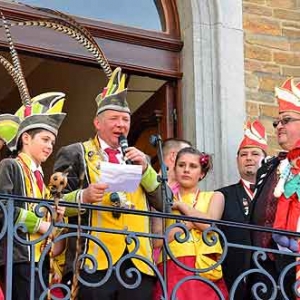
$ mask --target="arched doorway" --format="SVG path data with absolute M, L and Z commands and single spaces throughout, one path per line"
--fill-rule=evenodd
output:
M 121 66 L 128 77 L 128 101 L 133 112 L 132 119 L 132 130 L 129 138 L 131 143 L 138 143 L 148 153 L 154 156 L 153 149 L 148 144 L 149 134 L 159 132 L 164 138 L 176 135 L 180 136 L 182 131 L 180 120 L 176 115 L 176 108 L 180 102 L 179 81 L 182 75 L 180 68 L 180 52 L 182 47 L 175 1 L 163 0 L 154 1 L 162 28 L 156 30 L 116 24 L 88 18 L 80 15 L 77 20 L 90 30 L 107 57 L 112 67 Z M 16 45 L 19 52 L 30 90 L 31 94 L 35 95 L 45 91 L 61 91 L 67 94 L 65 109 L 68 115 L 60 132 L 57 147 L 76 141 L 85 139 L 93 134 L 92 120 L 95 113 L 95 97 L 106 83 L 106 78 L 97 64 L 87 51 L 70 38 L 60 33 L 47 29 L 35 27 L 12 27 L 11 31 Z M 27 7 L 7 1 L 0 1 L 0 7 L 7 19 L 14 21 L 42 18 L 45 14 Z M 14 112 L 20 103 L 17 91 L 8 78 L 6 87 L 0 94 L 0 106 L 1 112 Z M 7 45 L 3 31 L 0 35 L 0 44 L 2 51 L 6 51 Z M 35 0 L 27 3 L 42 4 L 47 1 Z M 138 126 L 140 120 L 149 120 L 142 126 Z M 8 77 L 4 70 L 0 70 L 1 77 Z M 3 53 L 7 58 L 9 53 Z M 49 167 L 53 162 L 49 161 Z M 53 3 L 57 1 L 48 1 Z

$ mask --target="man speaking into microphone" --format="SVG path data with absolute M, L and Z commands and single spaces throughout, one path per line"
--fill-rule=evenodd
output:
M 125 76 L 121 74 L 121 68 L 116 68 L 113 73 L 108 84 L 96 98 L 97 106 L 97 112 L 94 121 L 94 126 L 97 132 L 94 138 L 82 143 L 77 143 L 61 148 L 58 154 L 55 165 L 55 171 L 63 170 L 70 165 L 74 166 L 68 177 L 68 189 L 70 197 L 75 197 L 82 203 L 94 203 L 94 205 L 113 206 L 119 206 L 118 201 L 122 201 L 122 197 L 126 197 L 125 201 L 130 202 L 133 209 L 148 211 L 149 204 L 157 209 L 162 211 L 163 201 L 159 183 L 157 179 L 157 174 L 151 166 L 143 152 L 134 147 L 129 147 L 126 138 L 130 128 L 131 114 L 126 100 L 127 90 L 125 86 Z M 141 275 L 141 283 L 135 288 L 126 289 L 117 279 L 114 269 L 108 280 L 96 287 L 85 286 L 80 282 L 79 299 L 108 299 L 128 299 L 143 300 L 152 299 L 152 288 L 155 280 L 153 271 L 147 264 L 137 259 L 133 259 L 122 262 L 121 277 L 128 284 L 134 284 L 136 280 L 135 276 L 129 279 L 125 272 L 130 268 L 137 268 Z M 142 166 L 142 177 L 138 188 L 133 192 L 118 192 L 116 196 L 106 191 L 109 186 L 101 181 L 101 161 L 106 161 L 116 164 L 124 163 Z M 83 218 L 86 225 L 101 228 L 120 230 L 128 229 L 128 231 L 149 233 L 150 225 L 149 217 L 131 214 L 114 214 L 104 211 L 88 210 Z M 105 244 L 112 258 L 112 264 L 116 265 L 123 256 L 133 251 L 136 246 L 134 242 L 128 245 L 125 240 L 127 235 L 91 231 L 90 234 Z M 83 241 L 84 253 L 94 257 L 97 262 L 97 270 L 93 273 L 87 272 L 82 267 L 80 275 L 86 282 L 93 283 L 99 282 L 108 272 L 108 262 L 105 254 L 90 238 Z M 139 238 L 139 247 L 135 254 L 152 262 L 152 248 L 149 238 Z M 75 240 L 71 238 L 68 244 L 65 275 L 72 272 L 75 254 Z M 84 171 L 85 176 L 82 189 L 78 189 L 80 180 L 80 176 Z M 85 265 L 92 268 L 91 260 L 86 260 Z M 77 220 L 70 220 L 76 224 Z

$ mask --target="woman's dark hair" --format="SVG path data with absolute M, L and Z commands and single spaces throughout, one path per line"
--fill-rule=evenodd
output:
M 179 159 L 182 155 L 187 154 L 191 154 L 199 156 L 199 161 L 204 175 L 202 179 L 203 179 L 212 168 L 213 166 L 212 159 L 211 155 L 208 154 L 204 152 L 201 152 L 197 149 L 193 147 L 188 147 L 181 149 L 177 154 L 175 161 L 175 166 L 176 166 Z

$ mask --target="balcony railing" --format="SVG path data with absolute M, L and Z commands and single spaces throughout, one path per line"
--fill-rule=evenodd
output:
M 91 227 L 80 225 L 80 237 L 92 239 L 105 254 L 108 262 L 107 277 L 114 271 L 121 284 L 128 288 L 136 288 L 140 283 L 140 274 L 138 268 L 132 272 L 136 279 L 129 287 L 119 273 L 120 264 L 125 260 L 134 259 L 141 260 L 151 268 L 160 283 L 162 292 L 162 299 L 177 299 L 176 292 L 187 280 L 198 280 L 210 286 L 213 293 L 217 294 L 220 299 L 225 299 L 221 291 L 214 282 L 201 275 L 205 272 L 216 268 L 223 263 L 229 249 L 242 249 L 251 251 L 251 267 L 240 274 L 236 274 L 236 278 L 229 294 L 229 299 L 237 299 L 235 295 L 240 283 L 258 275 L 264 278 L 251 286 L 251 299 L 289 299 L 286 292 L 285 279 L 288 272 L 292 270 L 295 274 L 295 284 L 293 288 L 295 299 L 300 296 L 297 292 L 297 288 L 300 283 L 296 279 L 296 268 L 300 268 L 300 254 L 273 249 L 256 247 L 248 245 L 229 243 L 220 228 L 229 227 L 251 231 L 256 231 L 274 233 L 282 233 L 300 239 L 300 233 L 280 231 L 269 228 L 239 223 L 209 220 L 149 211 L 142 211 L 97 205 L 87 205 L 82 204 L 81 209 L 115 212 L 126 214 L 137 214 L 151 218 L 174 219 L 174 223 L 171 227 L 167 227 L 164 234 L 159 234 L 140 232 L 132 232 L 125 229 L 121 230 Z M 13 279 L 13 249 L 16 242 L 29 246 L 31 274 L 30 299 L 46 299 L 50 288 L 43 278 L 43 265 L 48 262 L 49 252 L 53 244 L 70 237 L 77 237 L 78 225 L 65 222 L 53 222 L 47 233 L 30 242 L 24 239 L 26 228 L 19 224 L 14 224 L 14 207 L 22 201 L 36 204 L 35 211 L 37 216 L 44 217 L 46 213 L 53 215 L 53 201 L 36 199 L 0 194 L 0 236 L 1 244 L 4 249 L 6 266 L 5 279 L 5 299 L 10 300 L 12 296 L 11 284 Z M 178 243 L 186 242 L 190 237 L 189 233 L 183 221 L 188 221 L 211 224 L 202 234 L 204 242 L 209 246 L 215 244 L 219 238 L 222 245 L 223 252 L 214 265 L 205 269 L 190 268 L 178 261 L 170 249 L 167 240 L 168 232 L 175 227 L 180 227 L 185 233 L 175 237 Z M 163 276 L 159 271 L 155 263 L 140 256 L 136 253 L 140 245 L 139 237 L 145 237 L 151 239 L 162 239 L 164 244 L 163 249 L 163 261 L 168 256 L 179 266 L 190 271 L 192 275 L 177 283 L 171 294 L 167 294 L 166 278 L 170 275 L 165 263 Z M 94 236 L 89 235 L 89 231 L 104 232 L 112 234 L 123 234 L 127 244 L 135 244 L 134 251 L 125 253 L 122 258 L 113 267 L 111 254 L 105 244 Z M 264 260 L 270 255 L 291 257 L 291 263 L 282 268 L 279 278 L 274 278 L 263 267 Z M 36 265 L 34 258 L 36 243 L 47 240 L 55 228 L 66 229 L 44 247 L 39 261 Z M 38 277 L 44 289 L 43 295 L 34 295 L 34 287 L 35 273 Z M 97 262 L 95 258 L 84 254 L 79 256 L 80 263 L 88 259 L 93 266 L 90 272 L 96 271 Z M 51 288 L 58 287 L 63 289 L 66 295 L 64 299 L 70 299 L 71 292 L 68 286 L 61 284 L 56 284 Z M 61 201 L 60 205 L 77 209 L 77 205 Z M 85 282 L 78 274 L 79 283 L 93 287 L 94 283 Z M 106 280 L 102 280 L 99 285 L 104 284 Z M 52 299 L 59 299 L 52 296 Z M 269 295 L 264 297 L 260 295 Z

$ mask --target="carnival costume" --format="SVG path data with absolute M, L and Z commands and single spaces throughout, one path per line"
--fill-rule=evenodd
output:
M 280 152 L 277 156 L 270 159 L 259 169 L 257 173 L 256 190 L 251 217 L 251 224 L 272 228 L 273 226 L 276 214 L 278 199 L 274 194 L 275 189 L 280 179 L 281 167 L 287 163 L 287 152 Z M 279 113 L 290 112 L 295 112 L 300 114 L 299 95 L 300 84 L 295 84 L 294 78 L 288 78 L 280 88 L 275 88 L 275 96 L 277 97 L 279 108 Z M 261 266 L 277 281 L 284 267 L 294 262 L 292 257 L 280 255 L 275 255 L 268 253 L 266 261 L 260 261 Z M 272 234 L 268 232 L 256 231 L 252 231 L 251 235 L 253 245 L 264 248 L 278 249 L 278 246 L 272 238 Z M 295 277 L 294 270 L 292 269 L 284 276 L 284 287 L 289 299 L 294 299 L 293 286 L 295 282 Z M 260 274 L 253 274 L 251 285 L 260 282 L 264 282 L 267 286 L 267 293 L 261 294 L 261 296 L 266 297 L 271 294 L 274 286 L 270 286 L 270 281 L 264 276 Z M 278 295 L 278 299 L 284 299 L 282 295 Z
M 223 294 L 227 296 L 227 290 L 223 278 L 221 265 L 213 267 L 218 261 L 222 253 L 222 248 L 218 237 L 214 237 L 218 241 L 213 245 L 207 245 L 204 241 L 200 230 L 194 228 L 189 231 L 189 237 L 188 241 L 181 243 L 175 240 L 169 243 L 168 248 L 176 260 L 188 267 L 196 270 L 200 270 L 199 275 L 214 282 Z M 220 299 L 209 285 L 198 280 L 189 280 L 181 285 L 176 292 L 176 299 L 188 299 L 192 300 L 199 299 L 199 295 L 207 300 Z M 181 197 L 179 192 L 174 195 L 174 201 L 181 201 L 203 213 L 207 213 L 213 192 L 203 192 L 199 190 L 195 193 L 187 194 Z M 174 288 L 179 281 L 195 273 L 187 270 L 186 270 L 172 260 L 167 256 L 167 271 L 168 279 L 167 281 L 168 299 L 171 299 L 171 292 L 175 292 Z M 161 299 L 162 293 L 160 282 L 157 282 L 154 296 L 154 300 Z M 162 254 L 161 252 L 158 262 L 158 268 L 163 274 Z M 176 221 L 168 219 L 166 222 L 166 228 L 174 224 Z M 218 234 L 210 232 L 207 239 L 209 240 Z M 205 273 L 200 271 L 207 268 L 213 268 Z M 181 239 L 186 235 L 183 233 Z M 174 214 L 179 214 L 175 210 Z
M 299 174 L 300 170 L 300 141 L 298 141 L 292 150 L 289 151 L 287 155 L 287 159 L 281 163 L 279 167 L 280 173 L 280 178 L 274 191 L 274 196 L 278 198 L 277 208 L 273 227 L 277 229 L 293 231 L 300 231 L 299 225 L 300 216 L 300 203 L 299 199 L 300 191 L 298 187 L 300 183 L 300 178 Z M 293 111 L 300 112 L 300 83 L 296 84 L 295 79 L 289 79 L 284 83 L 282 87 L 276 89 L 276 93 L 280 102 L 280 110 L 289 111 Z M 295 237 L 290 237 L 278 234 L 273 234 L 273 238 L 280 246 L 288 248 L 294 252 L 300 252 L 298 243 Z
M 299 187 L 300 183 L 300 141 L 298 141 L 293 149 L 288 152 L 287 156 L 288 162 L 282 171 L 281 175 L 281 179 L 278 183 L 275 189 L 274 194 L 278 199 L 278 201 L 275 219 L 273 227 L 280 230 L 296 231 L 300 231 L 300 228 L 297 227 L 300 226 L 299 219 L 300 221 L 300 199 L 299 201 L 300 191 Z M 288 248 L 294 252 L 299 252 L 298 243 L 295 237 L 289 237 L 285 235 L 277 234 L 273 234 L 273 238 L 278 245 Z
M 67 189 L 71 195 L 80 201 L 82 189 L 78 189 L 81 174 L 84 174 L 82 188 L 86 188 L 91 183 L 98 182 L 101 177 L 101 161 L 111 161 L 106 152 L 101 147 L 101 143 L 105 144 L 97 134 L 94 138 L 82 143 L 76 143 L 62 148 L 58 153 L 55 165 L 55 170 L 62 170 L 72 162 L 73 168 L 68 177 L 68 184 Z M 102 248 L 90 239 L 83 239 L 82 243 L 83 249 L 83 253 L 90 255 L 96 259 L 97 263 L 97 270 L 105 270 L 115 264 L 127 253 L 131 254 L 135 247 L 135 243 L 128 244 L 126 241 L 126 235 L 92 231 L 87 231 L 91 236 L 96 238 L 107 247 L 108 252 L 112 260 L 110 266 Z M 122 214 L 117 218 L 110 212 L 95 210 L 89 210 L 82 216 L 83 224 L 103 229 L 126 230 L 134 232 L 139 232 L 150 233 L 150 222 L 149 217 L 140 215 Z M 119 195 L 120 199 L 125 198 L 123 202 L 129 204 L 125 207 L 145 211 L 149 211 L 149 204 L 153 206 L 158 210 L 162 210 L 162 203 L 160 185 L 157 179 L 157 174 L 149 164 L 142 177 L 140 184 L 135 192 L 129 193 L 120 191 Z M 121 68 L 116 68 L 113 73 L 108 84 L 100 95 L 96 97 L 97 107 L 97 116 L 107 110 L 112 110 L 131 114 L 126 99 L 127 89 L 125 89 L 125 77 L 121 72 Z M 139 237 L 139 245 L 136 254 L 152 262 L 152 246 L 149 238 L 145 238 Z M 75 252 L 75 243 L 74 239 L 70 239 L 67 250 L 66 273 L 73 272 L 73 264 Z M 139 259 L 133 258 L 131 260 L 134 266 L 142 273 L 152 276 L 154 275 L 152 268 Z M 101 202 L 101 206 L 112 206 L 111 193 L 106 192 Z M 86 260 L 84 264 L 91 267 L 91 260 Z M 77 219 L 70 219 L 70 222 L 77 222 Z M 125 161 L 119 161 L 119 163 L 125 163 Z M 118 149 L 120 154 L 122 149 Z
M 224 187 L 217 190 L 223 194 L 225 203 L 222 220 L 226 221 L 237 222 L 248 224 L 250 221 L 250 214 L 252 209 L 254 193 L 254 184 L 247 181 L 241 178 L 236 184 Z M 244 249 L 229 247 L 225 258 L 222 265 L 224 277 L 226 283 L 229 291 L 231 289 L 233 284 L 237 277 L 250 268 L 251 256 L 251 252 Z M 244 132 L 244 136 L 239 146 L 238 151 L 244 148 L 258 148 L 266 152 L 267 146 L 265 127 L 257 120 L 251 122 L 247 122 Z M 232 243 L 251 246 L 251 235 L 249 230 L 232 226 L 220 226 L 220 228 L 225 235 L 228 243 Z M 248 293 L 246 278 L 243 278 L 235 293 L 235 299 L 242 299 L 243 297 L 247 297 Z
M 50 132 L 57 137 L 59 127 L 67 114 L 61 112 L 65 99 L 65 94 L 57 92 L 44 93 L 32 98 L 29 93 L 16 50 L 11 37 L 8 24 L 4 16 L 1 11 L 2 20 L 5 27 L 6 35 L 8 40 L 12 58 L 12 63 L 2 56 L 0 56 L 0 61 L 12 77 L 18 87 L 23 104 L 21 108 L 13 115 L 9 114 L 4 114 L 0 115 L 0 137 L 11 151 L 16 151 L 23 150 L 19 147 L 22 134 L 35 129 L 42 129 Z M 42 241 L 29 245 L 29 241 L 33 242 L 38 240 L 41 236 L 38 232 L 43 218 L 37 216 L 35 211 L 37 204 L 21 201 L 14 201 L 14 223 L 18 226 L 24 226 L 25 231 L 18 228 L 16 233 L 23 243 L 14 238 L 13 249 L 13 274 L 12 293 L 13 299 L 29 299 L 30 295 L 30 289 L 29 282 L 32 275 L 30 269 L 29 262 L 39 262 L 44 246 Z M 50 193 L 43 181 L 43 172 L 41 166 L 36 165 L 30 156 L 21 151 L 18 153 L 16 158 L 9 158 L 5 159 L 0 162 L 0 192 L 4 194 L 14 195 L 34 198 L 49 199 Z M 6 263 L 6 245 L 4 237 L 0 245 L 0 261 L 2 282 L 4 276 L 3 267 Z M 42 289 L 37 276 L 36 275 L 35 294 L 35 300 L 41 296 Z M 47 276 L 49 270 L 46 263 L 42 268 L 43 276 L 47 287 Z M 1 221 L 3 222 L 4 215 L 1 211 Z M 2 200 L 5 206 L 7 201 Z

